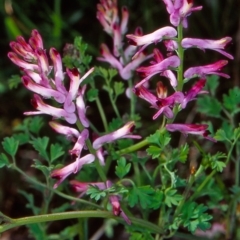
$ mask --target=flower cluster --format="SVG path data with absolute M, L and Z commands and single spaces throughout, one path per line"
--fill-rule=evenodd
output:
M 136 47 L 131 45 L 124 49 L 123 39 L 127 31 L 127 29 L 129 14 L 127 7 L 123 6 L 121 10 L 121 22 L 119 16 L 117 4 L 117 0 L 100 0 L 100 2 L 97 6 L 97 18 L 103 27 L 105 32 L 111 36 L 113 40 L 113 49 L 111 52 L 106 44 L 101 44 L 100 51 L 102 57 L 99 57 L 98 60 L 108 62 L 112 67 L 117 69 L 121 77 L 125 80 L 129 80 L 133 75 L 134 70 L 139 66 L 142 62 L 151 57 L 151 55 L 147 55 L 143 52 L 136 57 L 131 62 L 131 57 L 136 53 L 137 49 Z M 135 31 L 135 36 L 141 36 L 142 32 L 141 28 L 137 27 Z
M 31 37 L 27 43 L 22 36 L 18 36 L 16 42 L 11 42 L 10 46 L 13 51 L 8 53 L 8 56 L 13 63 L 20 67 L 24 74 L 21 79 L 24 86 L 29 90 L 35 94 L 31 102 L 36 111 L 25 112 L 24 115 L 29 115 L 46 114 L 51 116 L 55 119 L 65 120 L 70 125 L 77 123 L 81 125 L 81 132 L 76 128 L 64 125 L 55 120 L 49 122 L 50 127 L 58 133 L 66 136 L 66 138 L 75 143 L 69 153 L 76 160 L 60 169 L 52 170 L 51 177 L 59 180 L 54 184 L 53 188 L 57 188 L 69 175 L 78 173 L 84 165 L 92 163 L 97 158 L 100 162 L 100 166 L 105 164 L 103 152 L 103 145 L 114 141 L 121 138 L 142 138 L 137 135 L 132 135 L 135 123 L 132 121 L 127 123 L 122 127 L 112 132 L 96 138 L 92 143 L 89 139 L 89 121 L 86 115 L 86 107 L 84 99 L 84 95 L 87 86 L 82 84 L 83 80 L 87 78 L 95 69 L 92 68 L 82 76 L 76 68 L 70 69 L 66 69 L 66 74 L 63 70 L 61 56 L 54 47 L 50 49 L 49 54 L 52 65 L 49 62 L 46 51 L 43 46 L 42 38 L 37 30 L 32 30 Z M 127 222 L 130 223 L 128 219 L 122 211 L 120 207 L 119 200 L 116 196 L 110 196 L 109 199 L 113 207 L 113 211 L 115 215 L 122 215 Z M 65 87 L 65 74 L 69 79 L 69 88 Z M 49 99 L 54 100 L 52 105 L 46 103 L 44 99 Z M 89 153 L 82 155 L 82 149 L 88 149 Z
M 187 18 L 192 12 L 202 10 L 201 6 L 197 7 L 193 7 L 193 1 L 187 0 L 163 0 L 170 15 L 170 21 L 173 26 L 166 26 L 146 35 L 140 36 L 133 34 L 126 35 L 129 40 L 129 44 L 140 47 L 133 58 L 139 54 L 149 45 L 153 43 L 164 42 L 167 51 L 172 53 L 166 59 L 158 49 L 153 49 L 153 59 L 150 66 L 138 67 L 136 70 L 144 78 L 134 86 L 133 92 L 139 97 L 150 103 L 151 107 L 158 110 L 153 116 L 154 121 L 162 114 L 169 119 L 175 119 L 176 113 L 187 106 L 188 102 L 194 100 L 198 94 L 208 93 L 202 89 L 206 82 L 206 76 L 214 74 L 227 78 L 230 76 L 220 71 L 228 62 L 227 60 L 220 60 L 214 63 L 202 66 L 189 67 L 181 76 L 183 62 L 183 54 L 186 49 L 191 48 L 198 48 L 203 50 L 208 49 L 216 51 L 228 58 L 233 59 L 232 55 L 224 51 L 227 44 L 231 41 L 231 37 L 225 37 L 221 39 L 217 40 L 190 38 L 182 38 L 182 27 L 188 28 Z M 208 136 L 207 125 L 205 124 L 190 124 L 170 123 L 165 126 L 168 131 L 179 131 L 185 134 L 195 134 L 200 135 L 212 141 L 216 140 Z M 174 93 L 168 96 L 166 88 L 161 81 L 157 85 L 157 95 L 155 95 L 147 88 L 143 84 L 147 83 L 151 78 L 157 74 L 168 79 L 174 91 Z M 201 78 L 192 87 L 191 89 L 184 93 L 182 88 L 184 83 L 195 77 Z M 178 73 L 176 77 L 175 71 Z M 175 50 L 176 55 L 173 54 Z M 174 27 L 178 28 L 177 31 Z

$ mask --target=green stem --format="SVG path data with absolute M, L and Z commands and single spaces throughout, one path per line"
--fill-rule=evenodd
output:
M 131 146 L 120 150 L 115 152 L 117 153 L 115 154 L 122 155 L 129 153 L 134 152 L 146 146 L 147 144 L 148 146 L 148 142 L 147 139 L 146 139 L 142 140 L 142 141 Z
M 178 81 L 177 89 L 178 91 L 182 91 L 183 85 L 183 64 L 184 54 L 184 50 L 181 44 L 183 37 L 183 28 L 182 24 L 179 24 L 178 28 L 177 26 L 178 36 L 178 56 L 180 60 L 180 64 L 179 69 L 177 73 L 177 77 Z
M 106 132 L 108 132 L 108 125 L 105 113 L 102 106 L 101 102 L 99 98 L 99 96 L 97 96 L 95 100 L 99 111 L 100 115 L 105 131 Z M 95 89 L 96 88 L 94 83 L 92 81 L 90 84 L 92 89 Z
M 117 118 L 121 119 L 121 116 L 116 105 L 116 99 L 113 99 L 113 97 L 111 93 L 109 92 L 108 91 L 110 101 L 114 110 L 115 114 L 116 114 Z
M 133 120 L 134 120 L 135 109 L 136 103 L 136 98 L 135 94 L 132 93 L 133 84 L 133 80 L 131 79 L 129 79 L 128 82 L 128 86 L 131 91 L 130 102 L 130 119 Z
M 111 212 L 105 211 L 68 211 L 70 212 L 57 213 L 40 215 L 36 216 L 26 217 L 16 219 L 12 219 L 7 217 L 2 214 L 0 216 L 3 219 L 4 223 L 0 225 L 0 233 L 1 233 L 15 227 L 29 224 L 45 222 L 61 220 L 79 218 L 113 218 L 119 221 L 123 221 L 124 220 L 120 217 L 114 216 Z M 151 223 L 151 222 L 140 219 L 133 217 L 129 217 L 129 218 L 134 225 L 137 225 L 146 229 L 154 233 L 162 233 L 163 229 L 156 225 Z
M 96 99 L 96 103 L 101 117 L 104 127 L 105 131 L 108 132 L 108 126 L 107 121 L 104 110 L 103 109 L 100 99 L 97 97 Z

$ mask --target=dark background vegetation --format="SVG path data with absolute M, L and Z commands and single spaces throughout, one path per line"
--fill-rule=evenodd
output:
M 16 89 L 9 90 L 8 79 L 15 74 L 19 74 L 18 68 L 13 65 L 7 57 L 7 53 L 10 49 L 9 42 L 15 39 L 17 35 L 21 35 L 28 39 L 32 29 L 38 29 L 44 40 L 45 48 L 56 47 L 61 53 L 65 43 L 72 43 L 75 36 L 82 36 L 84 41 L 89 44 L 89 52 L 93 57 L 93 65 L 97 63 L 95 59 L 99 54 L 99 49 L 100 43 L 105 42 L 111 44 L 111 40 L 109 36 L 103 32 L 101 26 L 96 18 L 96 5 L 98 1 L 68 0 L 43 0 L 39 1 L 35 0 L 22 1 L 14 0 L 0 0 L 0 28 L 1 32 L 0 45 L 0 54 L 1 52 L 0 64 L 0 137 L 9 136 L 12 132 L 13 127 L 24 118 L 22 113 L 27 110 L 31 109 L 30 100 L 31 94 L 21 86 Z M 233 54 L 234 58 L 223 70 L 231 76 L 231 79 L 221 79 L 221 84 L 218 90 L 218 96 L 220 100 L 223 94 L 232 86 L 239 86 L 240 80 L 240 4 L 238 0 L 196 0 L 195 5 L 203 5 L 203 10 L 195 13 L 188 18 L 189 22 L 189 28 L 184 31 L 184 36 L 212 39 L 218 39 L 230 35 L 233 39 L 232 43 L 227 47 L 227 51 Z M 164 26 L 169 25 L 168 15 L 166 11 L 165 6 L 160 0 L 145 0 L 141 1 L 135 0 L 119 0 L 119 5 L 126 5 L 130 12 L 130 16 L 129 33 L 132 33 L 137 26 L 141 26 L 146 34 Z M 0 170 L 0 210 L 11 217 L 18 217 L 32 214 L 25 208 L 26 200 L 16 192 L 20 188 L 24 188 L 27 184 L 18 174 L 5 168 Z M 186 52 L 186 66 L 203 65 L 225 58 L 214 51 L 206 51 L 206 55 L 201 51 L 198 49 Z M 14 230 L 9 239 L 27 239 L 27 232 L 26 228 L 19 228 L 18 230 Z M 18 163 L 25 168 L 29 167 L 30 163 Z

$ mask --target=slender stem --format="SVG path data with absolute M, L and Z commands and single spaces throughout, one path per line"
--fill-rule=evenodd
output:
M 70 212 L 57 213 L 40 215 L 36 216 L 26 217 L 15 219 L 13 219 L 6 217 L 2 214 L 1 213 L 4 223 L 0 225 L 0 233 L 1 233 L 15 227 L 29 224 L 45 222 L 61 220 L 79 218 L 113 218 L 121 222 L 123 221 L 123 219 L 114 215 L 110 212 L 106 211 L 68 211 Z M 134 225 L 139 225 L 137 226 L 143 227 L 153 233 L 160 233 L 164 232 L 162 228 L 148 221 L 147 221 L 133 217 L 129 217 L 129 218 Z
M 146 146 L 147 144 L 148 146 L 148 142 L 147 139 L 146 139 L 142 140 L 142 141 L 131 146 L 120 150 L 115 152 L 117 153 L 115 154 L 123 155 L 129 153 L 134 152 Z
M 97 96 L 95 100 L 96 100 L 96 102 L 100 115 L 100 116 L 102 120 L 103 125 L 106 132 L 108 132 L 108 125 L 105 113 L 102 106 L 101 102 L 99 98 L 99 96 Z M 92 81 L 90 84 L 92 89 L 95 89 L 95 85 Z
M 128 86 L 131 92 L 130 97 L 130 117 L 132 121 L 134 118 L 135 110 L 136 102 L 136 98 L 135 94 L 132 93 L 133 84 L 133 80 L 131 79 L 129 79 L 128 82 Z
M 138 163 L 134 162 L 133 161 L 134 174 L 135 172 L 134 176 L 135 174 L 137 185 L 140 186 L 141 186 L 141 179 L 139 167 Z
M 177 73 L 177 77 L 178 81 L 177 89 L 178 91 L 182 91 L 183 85 L 183 66 L 184 54 L 184 50 L 181 44 L 181 42 L 183 38 L 183 28 L 182 24 L 179 24 L 177 28 L 178 34 L 178 56 L 180 60 L 180 64 L 179 69 Z
M 115 113 L 117 117 L 117 118 L 121 119 L 121 116 L 116 105 L 116 99 L 113 99 L 113 94 L 112 94 L 109 92 L 108 91 L 109 98 Z
M 105 131 L 108 132 L 108 126 L 106 117 L 100 100 L 97 96 L 96 101 L 96 103 L 101 117 L 104 127 Z

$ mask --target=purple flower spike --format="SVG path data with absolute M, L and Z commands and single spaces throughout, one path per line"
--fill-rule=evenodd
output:
M 205 49 L 209 49 L 214 50 L 229 58 L 229 59 L 233 59 L 233 56 L 230 54 L 222 50 L 223 49 L 225 49 L 226 45 L 233 40 L 232 39 L 231 37 L 224 37 L 224 38 L 217 40 L 200 39 L 192 38 L 186 38 L 182 40 L 181 44 L 184 49 L 185 47 L 185 49 L 194 47 L 199 48 L 203 50 Z
M 196 96 L 200 93 L 203 93 L 202 90 L 205 85 L 206 81 L 206 79 L 202 79 L 200 80 L 186 93 L 182 103 L 181 105 L 182 109 L 184 109 L 189 101 L 190 101 L 194 100 Z M 206 93 L 205 91 L 204 93 Z
M 226 64 L 227 66 L 228 61 L 226 60 L 220 60 L 216 62 L 215 63 L 203 66 L 192 67 L 188 69 L 184 72 L 184 76 L 185 78 L 190 79 L 195 77 L 199 77 L 204 78 L 207 76 L 205 75 L 218 75 L 226 78 L 230 78 L 230 76 L 226 74 L 219 72 Z
M 74 174 L 78 172 L 83 166 L 83 165 L 92 163 L 93 162 L 95 158 L 93 154 L 87 154 L 87 155 L 81 158 L 77 158 L 76 161 L 60 169 L 53 170 L 50 177 L 55 178 L 59 180 L 54 184 L 53 188 L 56 189 L 70 174 L 74 173 Z
M 103 144 L 108 143 L 109 143 L 118 139 L 125 138 L 132 138 L 139 139 L 142 137 L 138 135 L 132 135 L 131 132 L 133 131 L 135 123 L 132 121 L 126 124 L 121 128 L 115 131 L 100 137 L 95 140 L 94 141 L 92 147 L 93 145 L 93 148 L 97 150 L 97 149 L 101 148 Z
M 40 111 L 34 112 L 26 112 L 23 114 L 28 115 L 47 114 L 52 116 L 56 118 L 60 118 L 63 117 L 68 123 L 73 124 L 77 121 L 77 118 L 75 114 L 66 112 L 64 109 L 57 108 L 46 104 L 42 101 L 41 97 L 35 94 L 34 97 L 31 102 L 34 107 Z
M 200 135 L 209 140 L 214 142 L 218 142 L 215 139 L 209 136 L 209 131 L 207 130 L 208 126 L 207 124 L 167 124 L 166 127 L 167 130 L 171 132 L 178 131 L 179 131 L 184 134 L 187 135 L 187 134 Z

